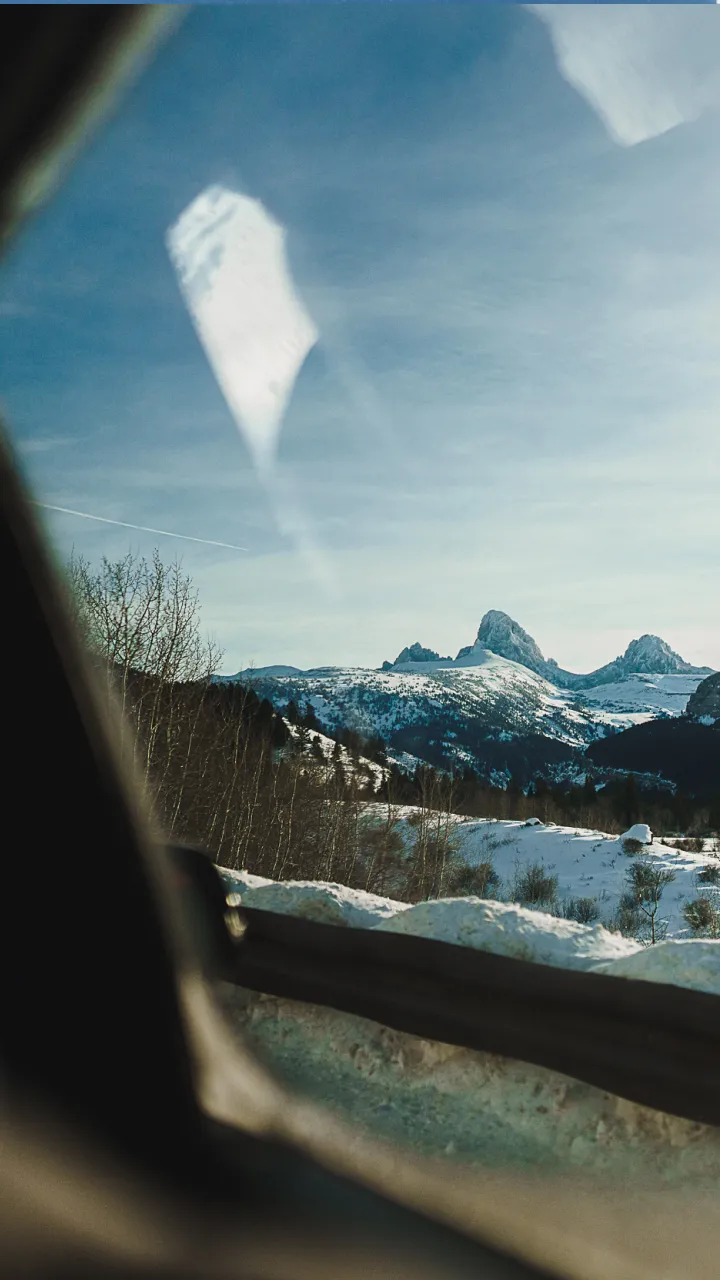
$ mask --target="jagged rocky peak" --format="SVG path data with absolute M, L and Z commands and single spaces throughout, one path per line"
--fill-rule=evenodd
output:
M 450 658 L 444 658 L 437 652 L 422 646 L 417 642 L 404 648 L 397 657 L 392 665 L 395 666 L 411 663 L 417 663 L 443 661 L 450 661 Z
M 524 629 L 507 614 L 498 610 L 489 610 L 482 618 L 474 645 L 461 650 L 457 657 L 465 656 L 474 649 L 486 649 L 500 656 L 523 665 L 544 675 L 549 665 L 536 642 Z
M 709 723 L 715 723 L 720 724 L 720 672 L 716 672 L 700 682 L 687 704 L 687 714 L 696 719 Z
M 623 680 L 635 674 L 692 674 L 700 676 L 710 672 L 711 668 L 697 668 L 688 663 L 658 636 L 645 634 L 631 641 L 624 654 L 595 671 L 582 675 L 560 668 L 554 659 L 546 659 L 533 637 L 518 623 L 505 612 L 493 609 L 486 612 L 481 621 L 474 643 L 460 649 L 455 660 L 463 666 L 472 665 L 474 661 L 482 662 L 480 651 L 487 651 L 523 666 L 563 688 L 582 689 Z M 389 670 L 409 664 L 422 663 L 453 662 L 416 642 L 402 650 L 393 663 L 383 663 L 382 670 Z
M 694 668 L 658 636 L 645 634 L 631 642 L 620 660 L 627 673 L 669 674 L 693 672 Z

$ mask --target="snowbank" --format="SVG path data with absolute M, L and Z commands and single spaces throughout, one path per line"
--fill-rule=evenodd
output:
M 662 942 L 650 947 L 645 947 L 612 961 L 594 966 L 594 971 L 606 973 L 615 976 L 659 982 L 720 995 L 720 941 L 708 940 L 680 940 Z
M 243 890 L 248 890 L 275 883 L 271 879 L 253 874 L 245 871 L 232 871 L 222 867 L 218 869 L 227 888 L 231 892 L 242 893 Z
M 644 845 L 652 845 L 653 837 L 650 827 L 646 824 L 639 823 L 631 826 L 628 830 L 618 837 L 618 843 L 623 844 L 625 840 L 635 840 Z
M 380 930 L 412 934 L 542 964 L 563 968 L 588 969 L 603 961 L 618 962 L 642 950 L 641 944 L 606 930 L 600 925 L 587 926 L 522 907 L 472 898 L 429 901 L 414 905 L 401 914 L 392 916 L 376 926 Z
M 294 1091 L 313 1099 L 345 1118 L 354 1127 L 430 1156 L 476 1166 L 538 1168 L 559 1172 L 575 1167 L 625 1184 L 633 1190 L 671 1185 L 716 1187 L 720 1174 L 720 1130 L 654 1111 L 541 1067 L 415 1037 L 346 1013 L 298 1002 L 230 989 L 225 992 L 228 1014 L 278 1076 Z
M 338 884 L 303 881 L 287 882 L 265 882 L 241 892 L 243 905 L 326 923 L 364 928 L 375 928 L 394 914 L 408 910 L 408 905 Z
M 411 905 L 338 884 L 307 881 L 274 882 L 246 872 L 222 872 L 227 889 L 240 895 L 243 905 L 341 926 L 381 930 L 414 935 L 556 967 L 602 972 L 618 976 L 665 983 L 720 994 L 720 941 L 673 939 L 648 947 L 597 924 L 585 925 L 529 908 L 471 897 L 439 899 Z

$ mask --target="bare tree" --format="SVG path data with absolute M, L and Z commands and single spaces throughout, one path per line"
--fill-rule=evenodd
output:
M 634 904 L 645 931 L 649 931 L 651 944 L 655 944 L 666 932 L 658 918 L 659 906 L 664 889 L 675 880 L 675 873 L 664 869 L 647 858 L 638 859 L 631 864 L 626 877 L 628 905 Z
M 193 734 L 187 732 L 189 716 L 197 722 L 202 702 L 202 693 L 223 656 L 218 646 L 201 633 L 198 594 L 178 561 L 165 565 L 156 549 L 150 560 L 129 553 L 114 563 L 104 557 L 96 570 L 84 557 L 72 555 L 66 572 L 78 623 L 90 652 L 100 663 L 106 675 L 109 694 L 119 700 L 124 724 L 131 723 L 133 734 L 123 734 L 123 750 L 130 742 L 136 764 L 147 779 L 157 759 L 160 733 L 165 737 L 162 752 L 166 769 L 171 769 L 174 752 L 191 750 Z M 181 686 L 198 688 L 191 712 L 187 695 L 178 697 Z

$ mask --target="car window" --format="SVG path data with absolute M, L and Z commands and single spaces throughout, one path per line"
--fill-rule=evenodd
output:
M 719 16 L 715 6 L 266 6 L 193 9 L 49 206 L 23 234 L 0 278 L 5 400 L 17 450 L 65 579 L 69 602 L 111 701 L 120 705 L 120 745 L 167 835 L 206 847 L 242 906 L 445 942 L 547 966 L 720 995 L 720 608 L 714 584 L 720 531 L 717 373 Z M 230 1019 L 284 1080 L 372 1131 L 444 1159 L 581 1167 L 654 1185 L 718 1176 L 716 1130 L 631 1103 L 544 1068 L 412 1036 L 347 1014 L 236 987 L 222 994 Z

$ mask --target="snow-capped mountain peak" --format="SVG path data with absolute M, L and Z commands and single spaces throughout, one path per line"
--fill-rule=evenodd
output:
M 682 674 L 691 672 L 695 669 L 688 663 L 664 641 L 660 637 L 645 633 L 639 638 L 631 641 L 622 657 L 618 659 L 628 674 L 643 673 Z
M 311 704 L 320 722 L 332 733 L 347 726 L 364 736 L 381 735 L 397 756 L 424 760 L 443 768 L 479 767 L 490 778 L 505 772 L 531 774 L 539 769 L 549 776 L 579 760 L 586 746 L 605 734 L 655 718 L 682 715 L 693 692 L 710 669 L 692 668 L 659 637 L 646 634 L 632 641 L 622 655 L 598 670 L 582 675 L 563 670 L 552 660 L 546 659 L 533 637 L 505 612 L 493 609 L 483 615 L 474 643 L 462 649 L 454 660 L 416 642 L 403 649 L 393 663 L 385 662 L 380 669 L 326 667 L 300 671 L 284 666 L 243 672 L 229 679 L 246 679 L 280 710 L 293 700 L 299 705 Z
M 518 663 L 544 676 L 548 674 L 549 665 L 536 642 L 522 627 L 507 614 L 498 610 L 489 610 L 483 615 L 474 644 L 468 648 L 461 650 L 457 658 L 464 657 L 477 650 L 489 650 L 497 655 Z
M 505 612 L 490 609 L 483 617 L 474 644 L 461 649 L 457 658 L 467 662 L 468 657 L 485 650 L 525 667 L 562 688 L 579 690 L 616 682 L 637 674 L 676 675 L 702 675 L 710 672 L 710 668 L 697 668 L 688 663 L 658 636 L 647 634 L 631 641 L 622 655 L 599 669 L 586 674 L 580 674 L 561 669 L 553 659 L 546 659 L 533 637 Z

